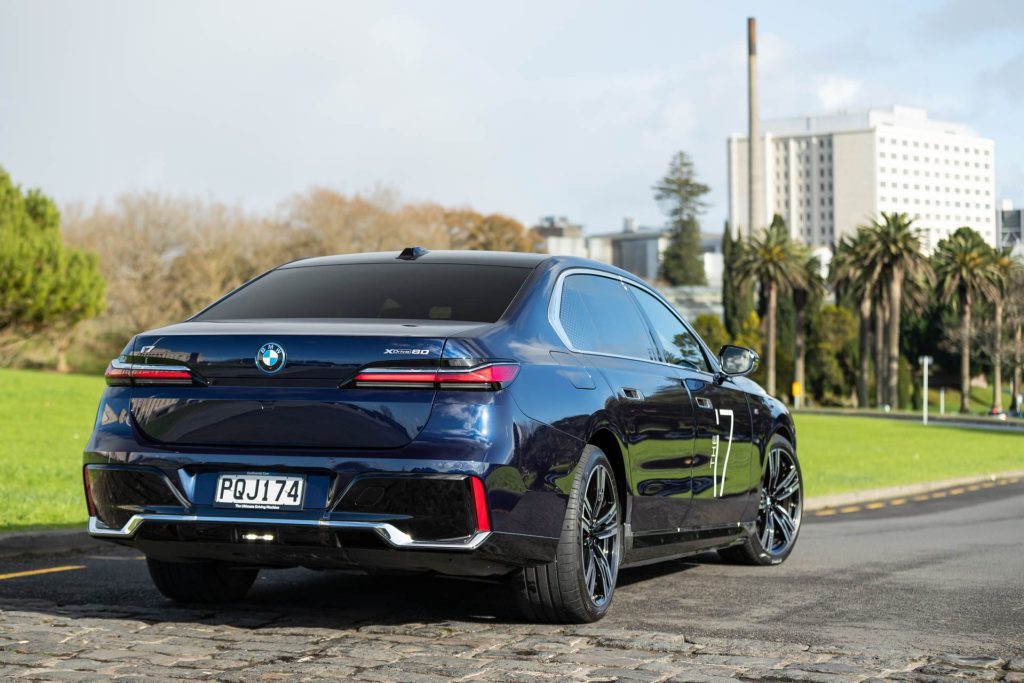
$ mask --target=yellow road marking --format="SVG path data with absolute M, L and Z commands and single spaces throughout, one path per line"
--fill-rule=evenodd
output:
M 882 508 L 886 506 L 886 502 L 875 502 L 866 505 L 866 508 L 871 510 L 878 509 Z
M 976 491 L 980 490 L 981 486 L 976 484 L 974 485 L 968 486 L 967 489 L 969 491 Z
M 815 516 L 831 516 L 837 514 L 837 511 L 834 509 L 828 508 L 830 509 L 825 509 L 816 511 Z
M 0 575 L 0 580 L 5 580 L 26 577 L 73 570 L 85 569 L 84 565 L 68 565 L 48 568 L 1 574 Z
M 987 489 L 989 488 L 993 488 L 996 484 L 992 482 L 986 482 L 981 485 L 982 487 Z
M 852 505 L 854 506 L 847 506 L 839 509 L 839 513 L 850 513 L 857 512 L 861 510 L 861 506 Z
M 949 491 L 950 496 L 951 495 L 959 495 L 964 493 L 966 489 L 962 488 L 956 488 Z
M 915 501 L 927 501 L 930 497 L 931 496 L 925 495 L 918 495 L 913 497 L 914 502 Z
M 1010 480 L 1006 479 L 1003 479 L 998 481 L 998 484 L 1002 486 L 1002 485 L 1006 485 L 1010 483 Z
M 893 506 L 897 506 L 905 504 L 908 500 L 905 498 L 897 498 L 889 501 L 889 505 Z
M 1007 479 L 1008 483 L 1015 484 L 1020 482 L 1021 480 L 1019 477 L 1015 477 L 1008 480 Z
M 947 496 L 947 493 L 943 491 L 939 491 L 931 494 L 932 499 L 933 498 L 943 498 Z

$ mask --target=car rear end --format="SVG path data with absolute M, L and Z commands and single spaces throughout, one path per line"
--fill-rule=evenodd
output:
M 536 518 L 532 498 L 558 509 L 558 490 L 544 484 L 570 460 L 576 445 L 524 416 L 507 390 L 522 369 L 522 360 L 509 351 L 508 330 L 526 299 L 539 256 L 475 262 L 432 253 L 428 258 L 398 259 L 391 255 L 305 261 L 279 268 L 244 286 L 186 322 L 137 335 L 107 370 L 107 384 L 85 455 L 83 472 L 92 535 L 138 547 L 150 557 L 174 561 L 215 560 L 249 566 L 375 567 L 469 575 L 493 575 L 549 558 L 561 519 Z M 539 430 L 550 431 L 547 454 L 539 460 L 521 436 Z

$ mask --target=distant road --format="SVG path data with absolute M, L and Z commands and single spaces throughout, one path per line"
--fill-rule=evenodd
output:
M 1005 421 L 979 416 L 941 415 L 929 414 L 929 426 L 947 426 L 998 431 L 1024 432 L 1024 419 L 1014 418 Z M 921 423 L 923 416 L 919 413 L 867 411 L 820 408 L 808 408 L 793 412 L 796 416 L 802 414 L 889 419 Z

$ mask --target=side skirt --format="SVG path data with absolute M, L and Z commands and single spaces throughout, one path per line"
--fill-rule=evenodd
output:
M 666 560 L 675 559 L 735 545 L 742 542 L 755 526 L 751 523 L 736 523 L 728 526 L 707 527 L 692 529 L 674 529 L 634 534 L 627 523 L 625 531 L 626 549 L 621 567 L 626 568 L 641 566 Z

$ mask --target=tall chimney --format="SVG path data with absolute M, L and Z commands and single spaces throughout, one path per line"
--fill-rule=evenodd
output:
M 763 201 L 764 197 L 763 158 L 759 120 L 758 96 L 757 91 L 756 19 L 751 16 L 748 20 L 748 152 L 748 218 L 747 235 L 751 234 L 763 228 L 764 216 Z

